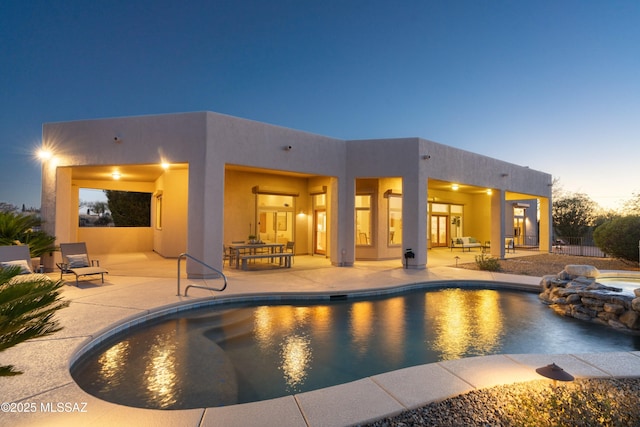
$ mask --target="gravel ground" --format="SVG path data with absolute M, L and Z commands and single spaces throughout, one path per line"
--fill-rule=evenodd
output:
M 496 427 L 519 426 L 640 426 L 640 378 L 630 379 L 582 379 L 567 383 L 558 383 L 557 387 L 551 386 L 551 381 L 543 380 L 509 385 L 474 391 L 439 402 L 435 402 L 418 409 L 407 411 L 395 417 L 386 418 L 367 425 L 375 427 L 434 426 L 450 427 L 469 426 Z M 567 264 L 581 264 L 592 265 L 601 270 L 623 270 L 638 271 L 639 267 L 616 259 L 583 257 L 553 254 L 543 254 L 500 260 L 501 272 L 540 277 L 561 272 Z M 460 264 L 459 268 L 478 270 L 476 263 Z
M 545 275 L 556 274 L 563 270 L 565 265 L 572 264 L 578 264 L 591 265 L 601 270 L 620 270 L 639 271 L 638 263 L 630 263 L 615 259 L 552 254 L 541 254 L 536 255 L 516 257 L 498 261 L 500 262 L 501 272 L 507 273 L 541 277 Z M 468 263 L 466 264 L 459 264 L 459 268 L 478 270 L 476 263 Z
M 478 426 L 506 427 L 511 426 L 640 426 L 640 378 L 633 379 L 582 379 L 567 383 L 559 383 L 554 387 L 550 381 L 543 380 L 478 390 L 439 402 L 435 402 L 418 409 L 407 411 L 397 416 L 380 420 L 368 425 L 374 427 L 432 426 L 452 427 L 465 426 L 471 427 Z

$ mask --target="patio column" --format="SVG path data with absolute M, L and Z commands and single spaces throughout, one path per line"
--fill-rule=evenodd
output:
M 355 198 L 355 180 L 332 178 L 331 183 L 331 203 L 330 207 L 331 211 L 330 220 L 330 252 L 329 256 L 333 266 L 353 266 L 355 255 L 354 226 Z
M 223 250 L 224 202 L 224 192 L 225 170 L 223 163 L 216 161 L 208 161 L 205 166 L 204 162 L 191 163 L 189 169 L 188 231 L 187 246 L 187 253 L 207 264 L 222 271 Z M 191 278 L 208 278 L 219 277 L 216 273 L 192 261 L 187 260 L 187 275 Z
M 539 232 L 539 251 L 551 252 L 553 243 L 552 236 L 552 206 L 551 199 L 542 197 L 539 199 L 540 207 Z
M 403 238 L 402 262 L 405 263 L 404 255 L 406 250 L 411 249 L 415 257 L 406 259 L 406 266 L 410 269 L 425 269 L 427 260 L 427 179 L 419 177 L 403 176 L 403 202 L 402 206 Z
M 491 237 L 491 255 L 498 258 L 503 259 L 505 258 L 505 226 L 506 222 L 505 217 L 505 206 L 506 202 L 504 190 L 493 190 L 491 197 L 491 229 L 490 233 Z

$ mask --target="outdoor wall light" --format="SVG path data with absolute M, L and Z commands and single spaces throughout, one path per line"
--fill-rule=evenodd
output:
M 457 184 L 452 184 L 451 188 L 453 191 L 457 191 L 459 189 L 459 185 Z
M 492 189 L 487 189 L 486 192 L 487 195 L 492 195 Z
M 115 180 L 119 180 L 121 177 L 121 175 L 119 171 L 116 171 L 112 172 L 112 178 Z
M 42 161 L 46 161 L 52 158 L 53 154 L 50 150 L 44 148 L 40 148 L 37 153 L 37 157 Z
M 122 142 L 122 138 L 119 136 L 115 136 L 114 138 L 114 142 L 116 143 L 120 143 Z
M 290 151 L 293 147 L 290 145 L 286 145 L 288 146 L 284 146 L 283 149 L 283 150 L 288 151 Z
M 425 155 L 424 156 L 423 154 L 422 159 L 427 160 L 431 158 L 431 156 L 427 154 Z
M 168 170 L 170 167 L 170 163 L 166 162 L 162 162 L 161 164 L 161 168 L 165 170 Z

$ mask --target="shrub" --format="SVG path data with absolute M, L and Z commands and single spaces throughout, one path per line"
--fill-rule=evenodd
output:
M 475 260 L 476 264 L 480 270 L 489 271 L 500 271 L 501 267 L 498 259 L 491 257 L 485 257 L 485 254 L 475 256 Z
M 593 235 L 595 244 L 606 254 L 619 259 L 635 262 L 637 262 L 639 257 L 640 227 L 640 216 L 635 215 L 616 218 L 603 224 L 596 228 Z
M 56 311 L 67 306 L 69 303 L 61 300 L 60 289 L 63 283 L 62 281 L 54 281 L 45 276 L 34 275 L 17 283 L 9 283 L 12 277 L 16 276 L 20 270 L 19 267 L 0 269 L 0 352 L 27 340 L 49 335 L 62 329 L 53 317 Z M 0 376 L 8 376 L 20 374 L 12 365 L 0 366 Z
M 41 220 L 36 216 L 11 212 L 0 212 L 0 245 L 12 245 L 18 242 L 29 246 L 30 252 L 32 257 L 38 257 L 49 252 L 55 251 L 55 238 L 40 230 Z

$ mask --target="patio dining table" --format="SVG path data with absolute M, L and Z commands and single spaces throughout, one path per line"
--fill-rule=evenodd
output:
M 240 259 L 242 255 L 247 254 L 255 255 L 255 254 L 264 252 L 273 254 L 278 253 L 282 253 L 284 250 L 284 244 L 280 243 L 244 243 L 240 244 L 227 245 L 231 252 L 231 257 L 234 263 L 236 269 L 240 269 Z

